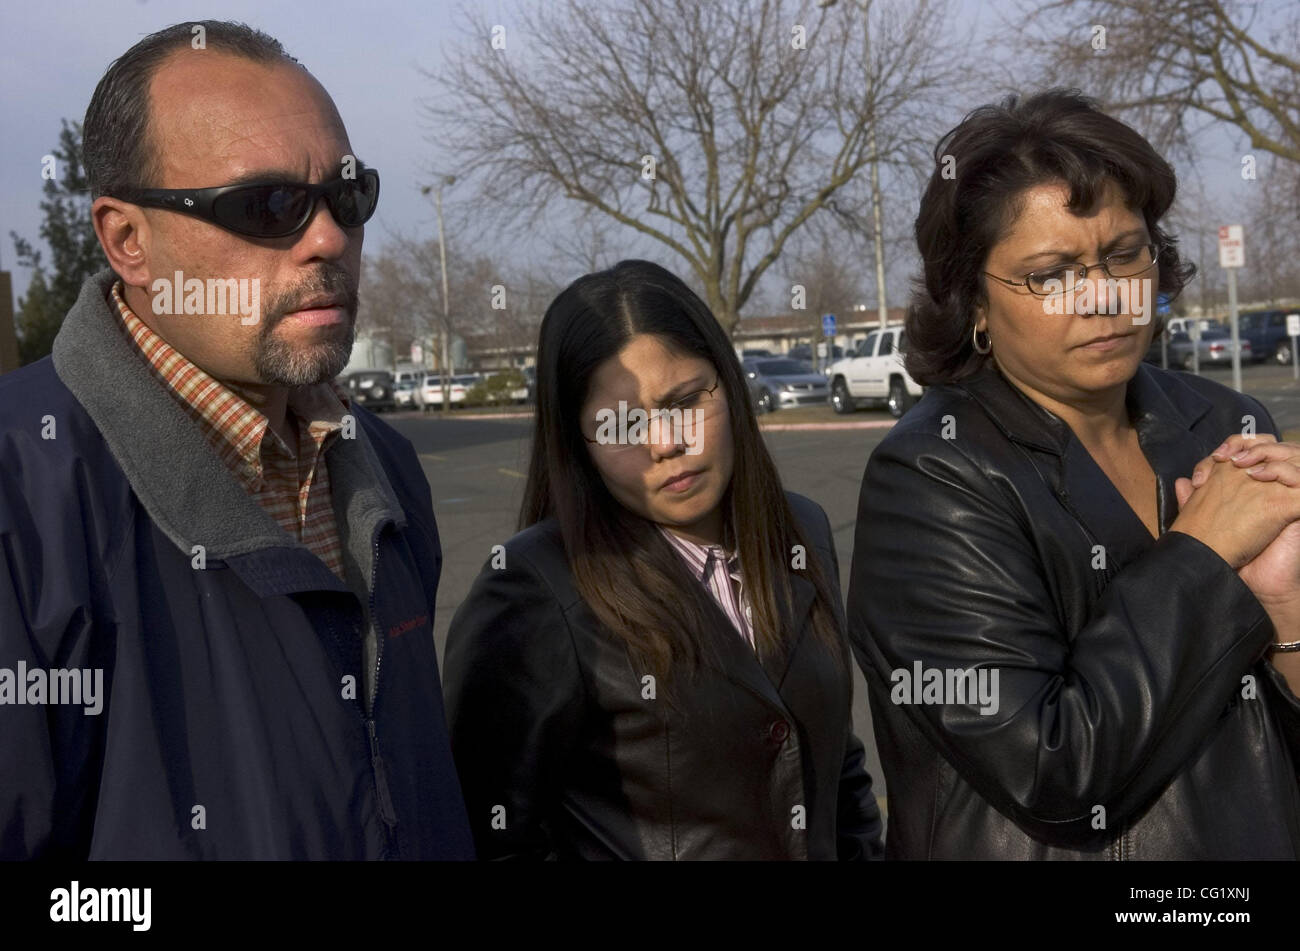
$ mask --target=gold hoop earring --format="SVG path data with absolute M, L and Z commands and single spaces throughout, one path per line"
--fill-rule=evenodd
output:
M 972 346 L 976 353 L 983 355 L 988 354 L 992 349 L 990 336 L 985 331 L 986 344 L 982 349 L 978 341 L 979 332 L 977 327 L 973 326 L 972 331 Z

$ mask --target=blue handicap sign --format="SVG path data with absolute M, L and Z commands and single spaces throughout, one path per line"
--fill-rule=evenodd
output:
M 836 318 L 834 314 L 827 314 L 822 316 L 822 331 L 824 336 L 829 337 L 835 336 L 836 332 Z

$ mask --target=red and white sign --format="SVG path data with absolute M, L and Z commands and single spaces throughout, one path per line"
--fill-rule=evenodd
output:
M 1244 242 L 1243 227 L 1239 225 L 1223 226 L 1219 228 L 1219 260 L 1221 268 L 1238 268 L 1244 266 Z

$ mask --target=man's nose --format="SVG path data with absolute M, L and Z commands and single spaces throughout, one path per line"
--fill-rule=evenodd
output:
M 312 216 L 295 244 L 295 248 L 307 250 L 312 258 L 334 260 L 343 256 L 352 237 L 337 222 L 324 196 L 320 196 L 317 200 Z

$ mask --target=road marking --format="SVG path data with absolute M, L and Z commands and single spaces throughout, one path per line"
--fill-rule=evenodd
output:
M 512 469 L 502 468 L 498 468 L 497 471 L 503 474 L 521 479 L 526 478 L 525 474 Z
M 443 456 L 432 454 L 423 453 L 418 455 L 420 459 L 427 459 L 440 462 L 446 461 Z

